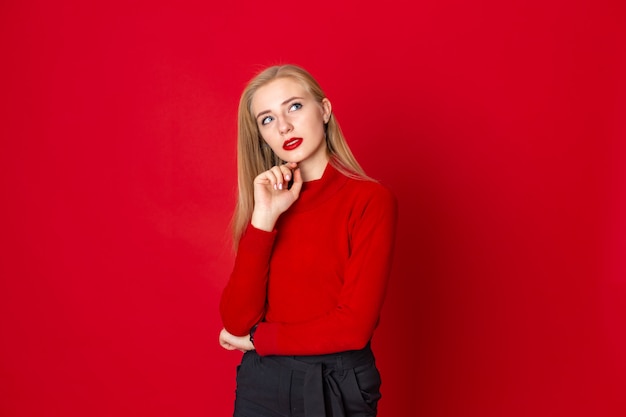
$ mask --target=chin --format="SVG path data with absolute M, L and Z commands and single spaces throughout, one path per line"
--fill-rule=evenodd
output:
M 288 155 L 284 155 L 284 157 L 280 155 L 279 156 L 283 161 L 288 162 L 299 163 L 303 161 L 303 159 L 302 157 L 297 155 L 293 155 L 287 154 Z

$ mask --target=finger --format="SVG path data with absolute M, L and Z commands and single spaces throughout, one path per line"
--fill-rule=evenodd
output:
M 275 190 L 281 190 L 287 187 L 283 187 L 286 182 L 284 176 L 283 167 L 281 166 L 275 166 L 270 169 L 270 170 L 274 175 L 276 179 L 276 183 L 272 185 Z
M 229 344 L 226 339 L 227 339 L 227 331 L 224 329 L 222 329 L 219 335 L 219 343 L 223 348 L 228 349 Z
M 291 188 L 289 182 L 293 180 L 294 174 L 294 170 L 298 167 L 297 163 L 293 162 L 287 162 L 281 166 L 283 170 L 284 177 L 287 183 L 287 187 L 290 189 Z
M 280 169 L 282 173 L 283 177 L 286 182 L 288 182 L 291 180 L 292 174 L 292 169 L 294 168 L 290 168 L 290 164 L 294 164 L 292 163 L 288 163 L 280 166 Z
M 296 200 L 299 196 L 301 189 L 302 189 L 303 181 L 300 168 L 296 168 L 293 172 L 294 177 L 293 179 L 293 183 L 290 189 L 290 190 Z
M 235 350 L 239 350 L 242 349 L 235 344 L 230 343 L 226 341 L 221 341 L 220 344 L 223 348 L 230 351 Z
M 276 175 L 271 169 L 260 174 L 256 177 L 254 182 L 257 184 L 269 185 L 272 188 L 277 189 L 277 180 Z
M 221 347 L 227 350 L 234 350 L 235 348 L 233 345 L 224 340 L 220 338 L 220 340 L 219 342 Z

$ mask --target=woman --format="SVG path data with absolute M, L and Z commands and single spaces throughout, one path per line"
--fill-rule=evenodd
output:
M 312 76 L 300 67 L 287 65 L 268 68 L 255 77 L 244 90 L 239 106 L 238 157 L 238 175 L 239 195 L 234 217 L 234 241 L 237 252 L 234 269 L 222 296 L 220 310 L 224 326 L 219 339 L 224 349 L 245 351 L 237 375 L 235 416 L 375 416 L 380 393 L 380 378 L 369 343 L 379 318 L 390 270 L 397 214 L 395 198 L 385 187 L 367 177 L 354 158 L 332 113 L 332 105 Z

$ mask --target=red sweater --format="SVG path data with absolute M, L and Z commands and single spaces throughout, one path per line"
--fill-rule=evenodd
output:
M 378 321 L 385 294 L 391 264 L 397 216 L 396 199 L 386 188 L 376 182 L 348 178 L 328 164 L 321 179 L 304 183 L 299 199 L 280 217 L 273 232 L 261 231 L 249 225 L 240 241 L 233 272 L 222 296 L 220 307 L 223 324 L 227 331 L 238 336 L 247 335 L 255 324 L 259 323 L 254 339 L 256 351 L 261 355 L 311 355 L 332 353 L 363 348 L 371 338 Z

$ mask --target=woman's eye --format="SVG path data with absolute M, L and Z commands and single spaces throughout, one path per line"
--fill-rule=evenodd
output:
M 261 120 L 261 124 L 264 125 L 265 125 L 272 121 L 273 120 L 271 116 L 268 116 L 266 117 Z
M 290 111 L 292 111 L 300 109 L 302 106 L 302 104 L 300 103 L 293 103 L 290 107 Z

